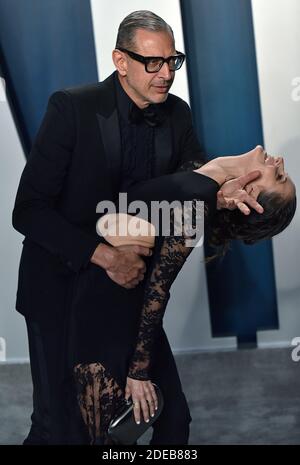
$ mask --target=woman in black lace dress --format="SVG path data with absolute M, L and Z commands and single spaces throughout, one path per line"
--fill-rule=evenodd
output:
M 136 421 L 146 421 L 154 411 L 156 398 L 152 382 L 152 374 L 159 357 L 156 349 L 161 338 L 165 337 L 162 325 L 162 320 L 170 294 L 170 288 L 176 277 L 193 248 L 186 246 L 186 236 L 183 231 L 182 236 L 157 236 L 155 240 L 154 255 L 148 259 L 146 279 L 133 290 L 123 290 L 124 294 L 132 292 L 132 307 L 126 310 L 122 306 L 122 298 L 114 294 L 115 283 L 106 275 L 106 286 L 97 286 L 99 275 L 105 278 L 105 270 L 92 264 L 78 278 L 72 313 L 74 336 L 73 366 L 79 404 L 83 420 L 88 429 L 91 444 L 111 444 L 106 430 L 114 414 L 125 399 L 131 396 L 136 405 L 134 411 Z M 216 159 L 199 168 L 195 162 L 181 167 L 182 172 L 149 180 L 133 187 L 129 193 L 129 202 L 138 199 L 148 202 L 152 200 L 201 200 L 205 202 L 214 244 L 223 245 L 233 238 L 241 239 L 250 244 L 278 233 L 288 225 L 294 215 L 296 204 L 295 187 L 285 172 L 282 159 L 267 156 L 260 146 L 252 151 L 238 157 L 225 157 Z M 102 293 L 109 293 L 112 303 L 108 312 L 101 309 Z M 99 306 L 92 305 L 95 293 L 98 297 Z M 245 176 L 253 170 L 260 170 L 261 176 L 257 179 L 258 172 Z M 258 213 L 261 204 L 264 209 L 263 213 Z M 217 196 L 221 185 L 223 193 Z M 253 208 L 250 214 L 249 206 Z

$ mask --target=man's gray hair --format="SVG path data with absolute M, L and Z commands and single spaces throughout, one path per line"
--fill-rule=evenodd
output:
M 131 50 L 135 47 L 135 36 L 137 29 L 144 29 L 149 31 L 158 32 L 164 31 L 169 33 L 174 39 L 173 31 L 169 24 L 168 24 L 160 17 L 154 13 L 150 11 L 146 10 L 139 10 L 131 13 L 123 19 L 119 26 L 117 38 L 116 43 L 116 49 L 120 48 L 127 48 Z

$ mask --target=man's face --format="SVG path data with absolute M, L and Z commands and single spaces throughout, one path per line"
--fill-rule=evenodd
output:
M 121 81 L 126 91 L 139 107 L 143 108 L 152 103 L 163 103 L 167 98 L 169 90 L 174 80 L 175 72 L 169 70 L 169 66 L 166 62 L 159 71 L 155 73 L 148 73 L 145 69 L 145 65 L 131 58 L 125 52 L 121 52 L 124 58 L 124 75 L 121 75 Z M 173 38 L 168 32 L 153 32 L 142 29 L 137 29 L 135 37 L 135 45 L 134 50 L 129 50 L 146 57 L 149 56 L 162 57 L 166 58 L 176 54 Z

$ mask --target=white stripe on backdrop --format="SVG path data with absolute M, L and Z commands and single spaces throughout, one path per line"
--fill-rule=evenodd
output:
M 15 196 L 21 173 L 25 163 L 25 158 L 14 123 L 6 97 L 4 79 L 0 78 L 0 142 L 1 167 L 0 174 L 0 197 L 1 201 L 0 218 L 0 235 L 1 239 L 0 244 L 0 322 L 0 337 L 2 338 L 0 346 L 0 361 L 5 361 L 5 353 L 4 349 L 6 344 L 6 356 L 8 361 L 28 359 L 27 340 L 25 325 L 25 320 L 14 310 L 15 306 L 19 260 L 21 252 L 22 240 L 22 236 L 13 229 L 12 224 L 12 213 Z
M 299 27 L 300 17 L 300 0 L 252 0 L 255 39 L 264 137 L 266 150 L 271 153 L 285 155 L 285 170 L 291 175 L 300 192 L 300 101 L 295 96 L 295 84 L 300 82 L 300 31 Z M 275 271 L 277 289 L 280 331 L 262 331 L 258 333 L 259 346 L 288 344 L 296 336 L 300 336 L 300 275 L 299 271 L 300 257 L 300 212 L 298 207 L 293 224 L 277 238 L 273 240 Z
M 174 352 L 197 350 L 204 350 L 228 348 L 236 348 L 236 337 L 220 338 L 212 338 L 211 334 L 205 270 L 203 263 L 203 249 L 199 247 L 194 250 L 172 288 L 171 296 L 165 318 L 165 326 Z M 180 6 L 179 0 L 132 0 L 115 0 L 112 4 L 111 0 L 91 0 L 92 15 L 99 77 L 101 81 L 114 71 L 111 54 L 115 45 L 118 27 L 123 18 L 133 11 L 144 9 L 150 10 L 162 17 L 173 29 L 176 42 L 176 48 L 181 51 L 185 51 L 184 45 Z M 171 91 L 189 103 L 186 63 L 177 74 Z

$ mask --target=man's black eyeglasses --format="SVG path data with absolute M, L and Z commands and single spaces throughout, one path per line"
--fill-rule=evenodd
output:
M 154 73 L 159 71 L 162 67 L 165 62 L 168 64 L 170 71 L 176 71 L 180 69 L 185 59 L 185 54 L 180 52 L 176 51 L 177 54 L 169 57 L 168 58 L 160 57 L 149 56 L 145 57 L 136 53 L 123 48 L 118 47 L 118 51 L 119 50 L 128 54 L 131 58 L 144 64 L 145 66 L 145 71 L 149 73 Z

